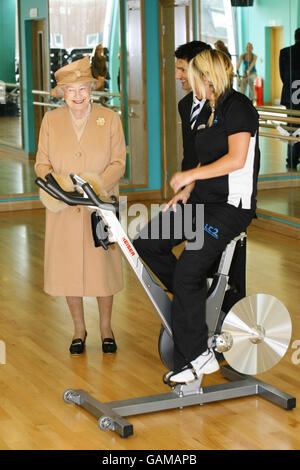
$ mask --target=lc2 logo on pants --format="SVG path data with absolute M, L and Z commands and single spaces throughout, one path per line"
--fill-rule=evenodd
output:
M 204 228 L 204 230 L 215 238 L 218 239 L 218 228 L 215 228 L 206 224 Z

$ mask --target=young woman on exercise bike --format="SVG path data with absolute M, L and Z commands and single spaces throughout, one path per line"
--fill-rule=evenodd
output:
M 172 252 L 172 248 L 182 242 L 185 238 L 178 239 L 172 230 L 170 238 L 161 237 L 152 239 L 144 234 L 151 234 L 151 221 L 135 238 L 134 245 L 140 256 L 173 295 L 172 306 L 172 328 L 174 344 L 174 370 L 167 374 L 167 380 L 177 383 L 191 382 L 203 374 L 215 372 L 219 367 L 213 351 L 207 346 L 208 334 L 205 318 L 205 311 L 207 288 L 206 279 L 209 271 L 219 258 L 228 243 L 247 228 L 255 214 L 257 186 L 257 179 L 259 166 L 258 127 L 258 114 L 249 99 L 232 89 L 233 69 L 230 59 L 219 50 L 205 50 L 194 58 L 189 64 L 189 78 L 194 92 L 199 99 L 206 98 L 209 102 L 211 110 L 206 126 L 201 125 L 195 134 L 195 152 L 199 163 L 196 168 L 176 173 L 171 179 L 170 184 L 175 194 L 167 206 L 167 210 L 159 214 L 161 226 L 166 222 L 166 218 L 176 204 L 204 204 L 204 226 L 211 230 L 204 230 L 203 247 L 194 249 L 189 240 L 178 260 Z

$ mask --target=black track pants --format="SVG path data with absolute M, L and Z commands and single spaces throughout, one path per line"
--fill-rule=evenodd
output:
M 134 246 L 141 257 L 153 272 L 173 295 L 172 308 L 172 329 L 174 340 L 174 369 L 178 370 L 198 356 L 207 349 L 208 333 L 205 318 L 205 312 L 207 288 L 206 281 L 208 274 L 216 263 L 228 243 L 246 229 L 254 215 L 253 210 L 245 210 L 236 208 L 228 204 L 221 205 L 204 205 L 204 239 L 203 246 L 199 249 L 184 249 L 177 260 L 171 249 L 187 238 L 183 235 L 181 239 L 176 238 L 171 227 L 169 239 L 163 239 L 160 232 L 154 239 L 150 237 L 152 220 L 135 238 Z M 162 227 L 168 213 L 159 213 L 158 218 Z M 183 219 L 186 213 L 182 210 Z M 168 221 L 172 224 L 172 216 Z M 241 271 L 245 271 L 243 265 Z

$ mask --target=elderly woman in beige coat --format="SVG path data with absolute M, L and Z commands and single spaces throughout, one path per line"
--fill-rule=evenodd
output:
M 98 82 L 91 75 L 89 58 L 87 56 L 58 70 L 55 75 L 57 86 L 50 92 L 54 97 L 63 96 L 67 105 L 45 113 L 41 126 L 35 168 L 37 175 L 44 178 L 46 174 L 52 173 L 64 190 L 74 190 L 69 174 L 76 173 L 89 182 L 98 194 L 118 195 L 118 182 L 124 172 L 126 149 L 121 121 L 117 113 L 90 102 L 91 87 Z M 111 314 L 114 294 L 121 290 L 123 286 L 121 254 L 117 245 L 113 245 L 106 251 L 101 247 L 95 248 L 91 228 L 91 211 L 85 207 L 71 207 L 40 190 L 40 197 L 46 208 L 45 258 L 44 271 L 44 291 L 52 296 L 65 296 L 74 324 L 74 335 L 70 350 L 71 354 L 81 354 L 84 350 L 87 333 L 85 324 L 83 300 L 83 296 L 96 296 L 98 302 L 100 318 L 100 329 L 103 352 L 112 353 L 116 351 L 117 347 L 111 327 Z

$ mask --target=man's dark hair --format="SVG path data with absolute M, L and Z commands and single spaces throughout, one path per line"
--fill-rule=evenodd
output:
M 178 47 L 175 52 L 175 57 L 178 59 L 183 59 L 188 61 L 189 62 L 198 54 L 207 49 L 211 49 L 210 45 L 204 42 L 200 41 L 192 41 Z
M 295 31 L 295 42 L 299 42 L 300 40 L 300 28 L 297 28 Z

